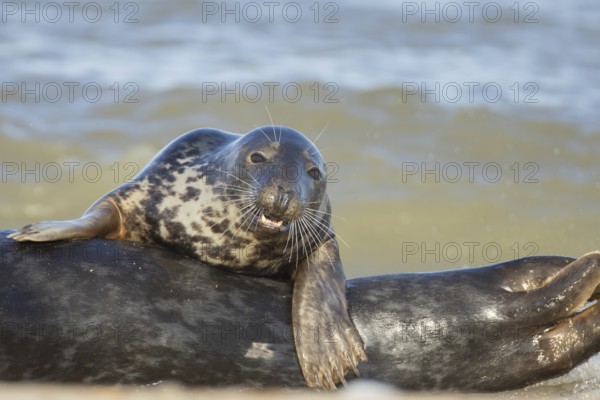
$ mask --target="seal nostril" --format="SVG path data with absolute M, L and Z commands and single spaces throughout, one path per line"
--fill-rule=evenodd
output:
M 294 192 L 292 190 L 286 191 L 284 187 L 278 185 L 277 188 L 278 190 L 274 200 L 273 205 L 274 210 L 279 214 L 283 215 L 287 210 L 291 201 Z

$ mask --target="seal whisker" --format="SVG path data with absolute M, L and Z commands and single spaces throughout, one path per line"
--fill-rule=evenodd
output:
M 321 255 L 324 254 L 327 258 L 327 260 L 332 269 L 335 269 L 332 258 L 331 258 L 330 254 L 326 252 L 322 252 Z M 306 230 L 307 235 L 307 237 L 310 229 L 311 229 L 311 225 L 304 221 L 304 216 L 300 219 L 300 223 L 304 225 L 306 227 L 307 231 Z M 320 241 L 318 238 L 318 234 L 317 232 L 316 236 L 313 236 L 316 243 L 320 243 Z M 310 239 L 309 241 L 309 248 L 310 246 Z
M 246 194 L 247 195 L 255 195 L 256 193 L 256 191 L 251 189 L 244 189 L 236 188 L 232 188 L 227 190 L 230 191 L 237 193 L 241 193 L 240 195 Z
M 303 210 L 308 214 L 320 220 L 324 217 L 334 217 L 342 220 L 347 221 L 347 219 L 338 215 L 328 212 L 313 208 L 308 207 Z
M 294 233 L 293 237 L 293 241 L 290 253 L 290 262 L 292 257 L 294 248 L 295 248 L 296 256 L 295 258 L 296 260 L 295 266 L 297 267 L 298 266 L 299 258 L 299 250 L 298 233 L 298 229 L 296 221 L 293 222 Z
M 329 212 L 321 210 L 321 209 L 310 207 L 305 207 L 305 211 L 309 212 L 313 214 L 320 214 L 328 216 L 333 216 L 333 214 Z
M 231 173 L 223 170 L 220 170 L 227 175 L 240 181 L 244 183 L 249 186 L 253 187 L 250 183 Z M 247 175 L 250 176 L 260 187 L 260 183 L 250 174 Z
M 299 226 L 296 226 L 295 236 L 296 242 L 296 267 L 298 267 L 298 265 L 300 258 L 300 253 L 299 255 L 300 250 L 299 233 Z
M 240 202 L 238 208 L 237 212 L 240 213 L 245 210 L 246 210 L 254 204 L 250 201 L 246 201 L 244 202 Z M 208 227 L 209 231 L 210 230 L 215 226 L 223 222 L 220 220 L 213 224 Z M 221 238 L 226 232 L 230 231 L 230 227 L 227 227 L 223 233 L 222 231 Z M 224 202 L 224 206 L 228 204 L 228 202 Z
M 327 151 L 331 149 L 331 147 L 322 147 L 320 148 L 315 150 L 309 153 L 309 155 L 314 155 L 322 153 Z
M 285 246 L 286 250 L 289 242 L 290 248 L 288 262 L 289 263 L 291 262 L 293 254 L 293 235 L 295 228 L 295 222 L 291 220 L 290 224 L 290 228 L 288 231 L 288 237 Z
M 252 221 L 260 215 L 261 211 L 260 211 L 255 203 L 253 203 L 250 209 L 252 211 L 249 213 L 247 213 L 245 217 L 240 226 L 240 228 L 244 226 L 249 219 L 251 219 L 246 230 L 246 233 L 252 224 Z
M 308 254 L 306 250 L 308 247 L 308 251 L 312 251 L 312 249 L 317 246 L 313 246 L 313 241 L 316 245 L 317 244 L 319 243 L 310 229 L 309 225 L 302 217 L 299 221 L 304 231 L 306 238 L 306 247 L 303 246 L 305 254 Z
M 338 215 L 328 212 L 313 208 L 306 207 L 305 210 L 306 211 L 313 214 L 313 215 L 317 215 L 317 213 L 333 217 L 337 218 L 344 221 L 347 221 L 347 219 Z
M 249 211 L 252 211 L 256 206 L 253 202 L 249 201 L 244 202 L 239 208 L 236 213 L 237 214 L 239 215 L 238 221 L 239 221 L 247 215 Z
M 258 227 L 260 215 L 264 212 L 263 211 L 262 207 L 260 210 L 258 210 L 255 216 L 255 228 L 259 228 Z
M 310 208 L 305 208 L 305 211 L 309 214 L 315 217 L 320 218 L 323 216 L 329 216 L 335 218 L 337 218 L 344 221 L 347 221 L 347 219 L 341 216 L 328 212 L 323 211 L 321 210 Z
M 232 233 L 232 238 L 236 238 L 238 233 L 243 226 L 245 225 L 249 218 L 251 218 L 256 210 L 256 206 L 257 205 L 254 204 L 250 205 L 248 210 L 241 216 L 238 218 L 238 222 L 240 222 L 240 224 L 234 233 L 233 231 Z
M 239 214 L 250 206 L 254 204 L 253 200 L 253 196 L 249 198 L 230 199 L 228 200 L 223 202 L 224 205 L 234 204 L 238 205 L 238 209 L 236 211 L 237 214 Z
M 329 124 L 329 121 L 313 141 L 311 138 L 312 145 L 313 143 L 316 147 L 316 143 L 326 130 L 328 128 Z M 310 142 L 305 149 L 306 150 L 308 150 L 311 144 Z M 312 155 L 314 152 L 310 154 Z M 316 150 L 317 152 L 319 151 L 317 150 Z
M 290 244 L 290 254 L 289 261 L 290 263 L 295 253 L 295 258 L 296 262 L 295 264 L 296 268 L 300 259 L 300 253 L 299 255 L 300 248 L 299 231 L 298 220 L 294 220 L 291 224 L 291 228 L 292 236 Z
M 315 248 L 319 246 L 319 243 L 323 242 L 323 238 L 322 234 L 324 231 L 326 235 L 327 235 L 328 232 L 327 232 L 322 229 L 320 229 L 309 222 L 311 220 L 307 220 L 306 223 L 307 227 L 311 233 L 312 238 L 314 242 L 314 246 Z M 328 238 L 328 236 L 324 236 L 326 237 L 324 238 Z M 329 239 L 333 239 L 330 236 Z
M 252 190 L 247 190 L 235 189 L 231 191 L 235 193 L 224 193 L 217 196 L 220 198 L 228 198 L 236 196 L 239 197 L 254 197 L 257 193 L 256 191 Z
M 257 127 L 257 128 L 267 139 L 271 144 L 273 142 L 266 133 L 266 131 L 265 133 L 261 127 Z
M 317 204 L 321 204 L 322 202 L 317 200 L 316 201 L 306 202 L 306 205 Z
M 256 197 L 254 193 L 248 194 L 239 194 L 235 194 L 218 196 L 217 198 L 221 199 L 225 202 L 232 202 L 242 200 L 246 200 L 250 201 L 254 199 Z
M 303 212 L 304 213 L 309 214 L 316 217 L 320 219 L 328 219 L 329 216 L 330 215 L 324 212 L 319 213 L 316 208 L 308 207 L 304 207 Z
M 232 198 L 228 197 L 226 199 L 222 199 L 222 203 L 223 205 L 236 204 L 243 205 L 247 203 L 252 203 L 255 198 L 255 196 L 248 195 L 244 196 L 239 196 L 239 194 L 236 198 Z
M 333 260 L 331 255 L 327 252 L 325 252 L 325 257 L 327 257 L 328 262 L 332 269 L 335 269 L 334 260 Z
M 228 206 L 232 205 L 237 207 L 238 209 L 234 213 L 239 214 L 244 211 L 253 204 L 253 203 L 252 199 L 241 199 L 237 200 L 233 199 L 234 200 L 223 201 L 223 206 L 227 207 Z M 232 214 L 231 212 L 227 212 L 227 216 L 231 216 Z
M 320 227 L 326 235 L 328 239 L 340 239 L 341 242 L 348 248 L 350 248 L 350 246 L 339 234 L 335 234 L 335 235 L 330 232 L 329 225 L 326 224 L 317 217 L 313 215 L 307 214 L 305 215 L 309 218 L 312 218 L 312 221 Z
M 247 182 L 244 182 L 247 184 L 244 186 L 237 185 L 230 183 L 228 183 L 225 187 L 226 190 L 232 189 L 247 190 L 256 190 L 256 187 Z
M 294 221 L 291 221 L 290 224 L 290 228 L 289 228 L 287 237 L 283 252 L 285 254 L 289 243 L 290 241 L 291 233 L 294 227 Z M 292 261 L 291 260 L 291 253 L 290 255 L 290 259 L 288 262 Z
M 252 212 L 252 211 L 255 206 L 253 203 L 249 202 L 242 207 L 239 207 L 237 214 L 241 214 L 237 221 L 238 222 L 242 221 L 242 219 L 250 213 Z M 222 238 L 225 234 L 225 233 L 229 232 L 233 235 L 230 237 L 234 238 L 236 237 L 239 230 L 243 225 L 245 221 L 240 224 L 240 225 L 236 231 L 234 232 L 231 231 L 231 226 L 233 226 L 233 224 L 228 226 L 228 227 L 225 231 L 221 233 L 220 238 Z
M 304 236 L 303 231 L 304 230 L 302 224 L 303 223 L 302 219 L 297 220 L 300 224 L 298 231 L 299 231 L 302 247 L 303 252 L 302 255 L 304 256 L 308 254 L 306 247 L 306 242 Z M 307 256 L 307 264 L 308 266 L 308 261 L 309 259 Z M 307 232 L 304 232 L 305 233 L 307 234 Z
M 253 209 L 253 219 L 255 222 L 257 228 L 258 226 L 258 218 L 262 213 L 262 208 L 258 209 L 257 210 L 256 205 Z M 246 232 L 247 234 L 252 225 L 252 222 L 251 222 L 246 229 L 245 233 Z
M 307 230 L 310 234 L 309 246 L 311 246 L 310 243 L 311 239 L 315 246 L 320 242 L 318 228 L 312 225 L 312 223 L 308 220 L 307 216 L 302 216 L 301 220 L 304 225 L 306 226 Z
M 305 213 L 302 217 L 306 218 L 314 224 L 322 231 L 327 234 L 328 234 L 330 230 L 328 224 L 326 224 L 320 216 L 313 215 L 309 213 Z
M 273 119 L 271 114 L 266 104 L 264 104 L 266 110 L 269 117 L 269 119 L 271 123 L 271 127 L 273 128 L 273 132 L 275 132 L 275 127 Z M 272 141 L 267 137 L 267 140 L 268 138 L 270 142 Z M 277 137 L 274 134 L 275 138 Z
M 246 199 L 251 200 L 256 198 L 257 193 L 253 191 L 234 191 L 231 193 L 223 194 L 218 196 L 218 198 L 223 199 L 221 200 L 226 201 L 238 199 Z
M 298 220 L 299 223 L 306 236 L 306 240 L 309 247 L 311 247 L 312 235 L 312 234 L 309 230 L 305 216 L 301 216 Z

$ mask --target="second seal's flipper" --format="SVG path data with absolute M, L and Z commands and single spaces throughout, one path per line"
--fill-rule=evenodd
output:
M 45 221 L 28 225 L 7 236 L 14 240 L 22 242 L 27 241 L 41 242 L 72 239 L 85 239 L 97 237 L 114 238 L 120 237 L 121 227 L 121 217 L 116 205 L 108 198 L 103 198 L 95 204 L 80 218 L 75 220 L 59 221 Z
M 591 252 L 575 260 L 564 267 L 557 273 L 551 270 L 548 279 L 543 285 L 532 290 L 518 291 L 511 293 L 513 300 L 513 305 L 506 309 L 508 316 L 518 320 L 539 324 L 550 323 L 558 319 L 570 316 L 596 295 L 597 288 L 600 283 L 600 252 Z
M 565 373 L 600 350 L 600 304 L 595 304 L 569 318 L 560 320 L 555 327 L 550 328 L 531 338 L 531 349 L 536 355 L 537 365 L 532 366 L 540 372 L 545 372 L 550 376 L 556 376 Z
M 568 265 L 577 259 L 576 258 L 557 256 L 533 256 L 508 261 L 484 268 L 488 270 L 487 272 L 481 272 L 487 275 L 486 281 L 494 280 L 495 284 L 512 292 L 535 290 L 545 285 L 557 274 Z

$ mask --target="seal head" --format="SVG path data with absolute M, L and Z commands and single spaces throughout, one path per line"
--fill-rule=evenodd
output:
M 289 128 L 281 128 L 279 132 L 266 128 L 260 128 L 246 134 L 232 145 L 233 163 L 239 171 L 238 175 L 228 176 L 227 195 L 240 201 L 242 207 L 246 206 L 253 217 L 248 219 L 249 229 L 264 230 L 270 234 L 289 231 L 291 225 L 304 217 L 305 211 L 315 205 L 319 208 L 326 194 L 325 164 L 318 150 L 298 132 Z
M 237 220 L 234 224 L 236 235 L 230 235 L 234 240 L 236 236 L 249 237 L 264 251 L 268 251 L 271 266 L 300 261 L 330 234 L 330 207 L 326 192 L 325 163 L 317 148 L 300 133 L 290 128 L 263 127 L 253 130 L 227 146 L 225 162 L 225 188 L 222 199 L 227 203 L 232 201 L 237 207 L 229 219 Z M 256 258 L 250 257 L 247 263 L 253 266 L 260 265 L 263 257 L 258 253 Z

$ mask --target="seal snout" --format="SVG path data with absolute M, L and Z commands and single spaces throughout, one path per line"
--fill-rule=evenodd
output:
M 280 185 L 273 185 L 263 189 L 259 194 L 257 198 L 257 203 L 258 207 L 261 211 L 258 222 L 262 226 L 269 229 L 281 230 L 285 228 L 290 221 L 295 218 L 299 205 L 300 200 L 298 194 L 293 190 Z
M 288 208 L 291 200 L 294 194 L 293 190 L 286 190 L 282 186 L 278 186 L 278 190 L 273 203 L 273 207 L 275 211 L 283 215 Z

